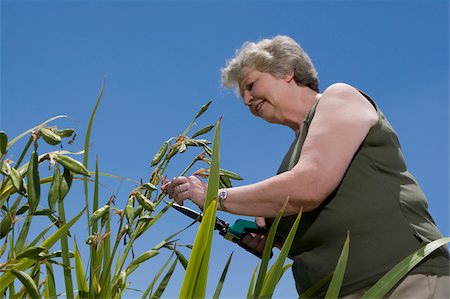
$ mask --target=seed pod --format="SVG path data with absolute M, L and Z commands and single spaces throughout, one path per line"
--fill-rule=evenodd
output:
M 153 158 L 150 166 L 152 167 L 159 163 L 162 158 L 166 152 L 167 151 L 169 142 L 167 141 L 163 143 L 163 144 L 160 148 L 156 154 Z
M 58 199 L 59 201 L 63 201 L 65 197 L 68 193 L 71 187 L 71 186 L 73 179 L 73 173 L 65 167 L 64 166 L 64 171 L 62 176 L 60 176 L 59 196 Z
M 189 146 L 198 146 L 196 147 L 202 146 L 202 147 L 206 146 L 211 143 L 211 142 L 205 139 L 189 139 L 186 141 L 186 145 Z
M 31 277 L 30 275 L 23 271 L 15 269 L 11 269 L 10 272 L 20 280 L 31 298 L 40 298 L 41 296 L 35 282 L 34 281 Z
M 223 176 L 227 177 L 231 179 L 238 180 L 243 180 L 243 178 L 237 174 L 233 172 L 223 169 L 220 169 L 219 172 L 221 176 Z
M 127 219 L 128 223 L 130 223 L 133 221 L 134 217 L 134 197 L 132 196 L 131 195 L 128 199 L 125 209 L 125 215 Z
M 4 131 L 0 131 L 0 154 L 3 155 L 6 153 L 8 141 L 8 137 L 6 133 Z
M 124 289 L 126 284 L 126 280 L 127 274 L 126 270 L 123 270 L 120 275 L 118 281 L 118 288 L 120 289 Z
M 135 196 L 140 205 L 142 205 L 144 209 L 145 209 L 151 212 L 155 209 L 155 204 L 148 199 L 143 195 L 140 193 L 135 193 Z
M 155 218 L 149 215 L 144 215 L 138 219 L 138 223 L 140 222 L 147 223 L 151 221 L 151 220 Z
M 72 128 L 68 128 L 64 129 L 58 130 L 54 133 L 57 135 L 61 137 L 62 138 L 67 138 L 71 136 L 72 136 L 72 134 L 76 131 Z
M 53 159 L 57 162 L 62 165 L 69 170 L 77 174 L 81 174 L 86 176 L 90 176 L 89 172 L 84 165 L 80 162 L 68 156 L 58 154 L 54 153 L 53 155 Z
M 167 154 L 165 158 L 165 160 L 167 160 L 171 158 L 177 153 L 180 146 L 181 145 L 177 143 L 175 144 L 170 148 L 168 153 Z
M 8 235 L 9 232 L 12 228 L 11 223 L 12 225 L 12 220 L 10 215 L 8 214 L 6 214 L 3 218 L 0 223 L 0 239 L 1 239 Z
M 86 244 L 90 245 L 94 243 L 95 239 L 95 235 L 92 235 L 88 236 L 88 237 L 85 242 L 86 242 Z
M 159 254 L 159 251 L 155 250 L 150 250 L 143 253 L 138 257 L 134 260 L 132 261 L 130 265 L 138 265 L 151 258 Z
M 11 166 L 10 165 L 8 161 L 1 161 L 0 164 L 0 173 L 6 176 L 10 175 Z
M 39 254 L 47 250 L 45 247 L 41 247 L 37 246 L 38 247 L 32 247 L 28 248 L 24 251 L 18 255 L 16 257 L 17 260 L 24 258 L 27 258 L 34 259 L 38 258 Z
M 21 207 L 19 209 L 16 213 L 17 217 L 19 215 L 21 215 L 28 211 L 29 210 L 29 206 L 26 204 Z
M 223 184 L 222 188 L 231 188 L 232 186 L 231 180 L 228 177 L 224 176 L 220 176 L 220 183 Z
M 97 210 L 92 214 L 90 218 L 91 224 L 95 223 L 96 221 L 104 216 L 108 213 L 109 213 L 109 205 L 105 205 Z
M 139 205 L 138 205 L 136 209 L 134 210 L 133 217 L 133 221 L 136 217 L 140 216 L 143 210 L 143 206 Z
M 151 183 L 149 182 L 146 183 L 142 185 L 145 189 L 146 189 L 150 191 L 158 190 L 157 189 L 157 187 Z
M 28 201 L 31 213 L 34 213 L 40 201 L 40 181 L 38 169 L 38 156 L 36 151 L 33 151 L 28 167 L 28 185 L 27 183 L 28 191 Z
M 209 106 L 212 102 L 211 99 L 208 103 L 202 106 L 196 115 L 194 119 L 196 119 L 200 117 L 208 108 Z
M 10 177 L 13 185 L 17 192 L 23 194 L 24 188 L 23 179 L 19 172 L 14 168 L 11 168 L 10 171 Z
M 48 193 L 48 204 L 50 209 L 54 211 L 55 210 L 55 206 L 58 201 L 60 193 L 59 193 L 61 182 L 61 175 L 60 170 L 58 165 L 56 165 L 54 170 L 52 182 Z
M 208 133 L 213 127 L 214 129 L 214 125 L 209 125 L 199 130 L 192 135 L 191 138 L 194 138 L 201 135 Z
M 57 135 L 54 131 L 48 128 L 42 127 L 39 131 L 45 142 L 49 144 L 50 145 L 56 145 L 60 143 L 61 143 L 61 137 Z
M 33 214 L 33 216 L 45 216 L 52 215 L 53 211 L 50 209 L 44 209 L 36 211 Z

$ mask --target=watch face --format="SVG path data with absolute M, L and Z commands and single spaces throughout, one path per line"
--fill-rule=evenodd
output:
M 227 191 L 223 190 L 221 190 L 219 194 L 219 198 L 223 200 L 224 199 L 225 199 L 227 195 Z

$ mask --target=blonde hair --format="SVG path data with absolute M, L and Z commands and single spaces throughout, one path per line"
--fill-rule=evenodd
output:
M 228 87 L 238 86 L 240 82 L 249 71 L 256 70 L 269 73 L 278 78 L 281 78 L 294 71 L 294 80 L 298 85 L 307 86 L 319 93 L 319 88 L 318 75 L 309 57 L 299 44 L 289 37 L 279 35 L 271 39 L 264 39 L 257 42 L 247 42 L 238 50 L 233 58 L 227 61 L 226 67 L 222 69 L 222 82 L 223 86 Z

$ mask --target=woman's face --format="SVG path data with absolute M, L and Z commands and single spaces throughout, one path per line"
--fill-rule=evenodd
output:
M 271 123 L 281 123 L 282 110 L 286 102 L 289 81 L 284 78 L 277 78 L 269 73 L 252 70 L 241 81 L 239 85 L 240 92 L 244 102 L 244 104 L 248 106 L 252 114 L 265 120 Z

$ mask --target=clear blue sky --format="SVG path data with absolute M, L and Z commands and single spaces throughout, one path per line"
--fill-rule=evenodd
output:
M 345 82 L 353 85 L 372 96 L 389 119 L 399 135 L 409 169 L 416 177 L 428 197 L 430 210 L 442 232 L 449 236 L 449 1 L 181 1 L 2 1 L 1 5 L 1 77 L 0 128 L 12 137 L 55 115 L 68 114 L 73 118 L 55 122 L 59 127 L 75 127 L 79 134 L 77 142 L 65 149 L 76 151 L 83 147 L 84 134 L 90 113 L 104 79 L 105 83 L 104 96 L 95 121 L 92 139 L 91 158 L 98 154 L 101 171 L 138 180 L 150 176 L 149 162 L 163 141 L 182 132 L 200 106 L 210 99 L 214 101 L 208 113 L 199 122 L 198 127 L 215 122 L 222 115 L 221 148 L 222 167 L 238 172 L 246 179 L 238 184 L 252 183 L 274 174 L 293 137 L 289 129 L 268 124 L 252 116 L 232 91 L 220 87 L 220 69 L 243 42 L 281 34 L 289 35 L 298 41 L 310 55 L 319 72 L 321 90 L 335 82 Z M 244 297 L 257 259 L 217 235 L 214 242 L 208 295 L 213 292 L 226 259 L 231 251 L 235 252 L 222 297 Z M 172 210 L 137 243 L 134 250 L 137 254 L 152 247 L 162 239 L 190 222 Z M 101 194 L 103 204 L 114 191 L 118 208 L 122 208 L 134 184 L 104 179 Z M 132 288 L 144 289 L 164 261 L 162 257 L 150 262 L 130 278 Z M 294 283 L 290 273 L 286 273 L 276 292 L 276 297 L 296 297 Z M 184 272 L 179 267 L 167 289 L 166 297 L 177 297 Z M 85 201 L 77 188 L 66 203 L 71 214 L 81 209 Z M 187 153 L 169 171 L 168 176 L 177 176 L 194 154 Z M 80 244 L 86 237 L 86 227 L 80 226 L 73 232 Z M 181 236 L 181 243 L 191 243 L 195 232 L 194 227 Z M 220 213 L 223 219 L 232 222 L 237 217 Z M 137 292 L 126 292 L 127 298 L 140 296 Z M 49 150 L 42 145 L 40 151 Z

